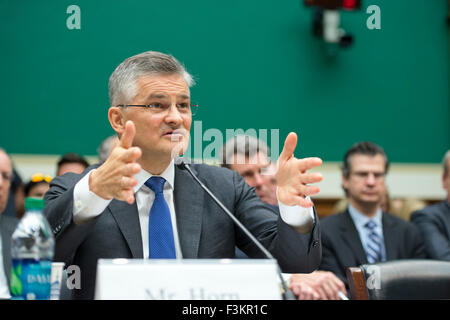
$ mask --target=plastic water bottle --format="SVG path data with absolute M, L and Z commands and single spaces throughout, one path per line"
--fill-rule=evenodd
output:
M 27 300 L 46 300 L 50 299 L 51 278 L 51 268 L 54 251 L 54 238 L 49 223 L 43 214 L 44 200 L 36 198 L 26 198 L 25 203 L 25 214 L 19 223 L 12 236 L 11 250 L 12 256 L 11 289 L 12 299 Z

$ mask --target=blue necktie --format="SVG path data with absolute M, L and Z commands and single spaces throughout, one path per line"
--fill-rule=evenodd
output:
M 150 211 L 149 220 L 149 257 L 155 259 L 176 259 L 174 240 L 171 219 L 169 208 L 163 194 L 163 188 L 166 181 L 165 179 L 161 177 L 153 176 L 145 182 L 145 185 L 155 192 L 155 198 Z
M 376 222 L 370 221 L 363 226 L 368 229 L 369 233 L 367 239 L 367 249 L 366 253 L 368 262 L 370 263 L 374 263 L 378 262 L 382 260 L 382 240 L 381 238 L 375 230 L 376 226 Z

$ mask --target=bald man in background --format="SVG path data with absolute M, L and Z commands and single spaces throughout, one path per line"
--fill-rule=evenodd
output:
M 11 265 L 11 237 L 18 222 L 17 218 L 10 216 L 2 215 L 7 203 L 9 194 L 10 186 L 12 178 L 12 167 L 11 160 L 6 152 L 0 147 L 0 234 L 1 232 L 0 243 L 0 299 L 10 299 L 9 285 Z

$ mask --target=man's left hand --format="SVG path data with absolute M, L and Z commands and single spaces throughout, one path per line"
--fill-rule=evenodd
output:
M 304 197 L 316 194 L 320 191 L 319 187 L 309 185 L 312 183 L 316 183 L 322 181 L 322 174 L 318 173 L 308 173 L 307 171 L 322 164 L 322 159 L 315 157 L 300 159 L 294 158 L 294 153 L 297 143 L 297 135 L 292 132 L 286 138 L 283 149 L 278 160 L 276 177 L 277 179 L 277 192 L 278 200 L 284 204 L 290 206 L 298 205 L 307 208 L 313 206 L 313 202 Z

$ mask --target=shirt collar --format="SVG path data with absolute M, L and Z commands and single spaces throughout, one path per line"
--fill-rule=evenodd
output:
M 374 216 L 370 218 L 356 209 L 349 203 L 348 208 L 348 210 L 354 222 L 357 226 L 362 228 L 367 222 L 372 221 L 379 227 L 382 228 L 382 212 L 381 208 L 378 208 Z
M 159 175 L 157 176 L 163 177 L 166 181 L 165 186 L 164 184 L 164 189 L 174 189 L 174 174 L 175 176 L 174 160 L 172 160 L 167 168 Z M 141 171 L 134 176 L 136 178 L 138 182 L 134 189 L 135 194 L 144 184 L 147 180 L 153 176 L 153 175 L 143 169 L 141 169 Z

